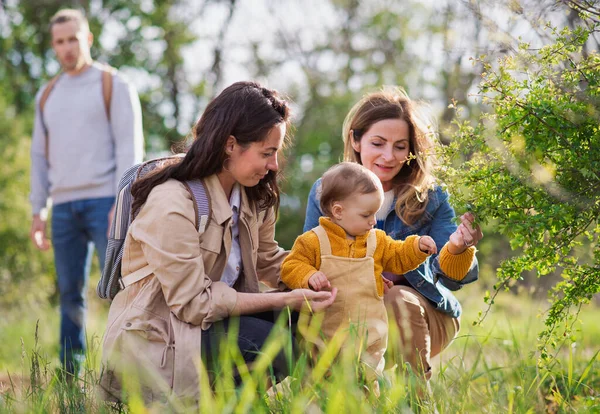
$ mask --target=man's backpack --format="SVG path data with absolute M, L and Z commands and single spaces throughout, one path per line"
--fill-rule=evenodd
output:
M 116 72 L 116 69 L 108 65 L 102 65 L 101 68 L 102 71 L 101 76 L 102 90 L 105 112 L 109 123 L 111 119 L 110 106 L 112 97 L 113 81 L 113 76 Z M 45 137 L 45 154 L 46 160 L 49 160 L 49 135 L 47 127 L 44 123 L 43 112 L 47 101 L 54 87 L 59 79 L 63 75 L 60 72 L 49 81 L 40 98 L 39 107 L 40 118 L 44 129 Z
M 157 168 L 161 167 L 174 157 L 165 157 L 144 162 L 130 167 L 124 174 L 119 183 L 117 196 L 115 202 L 115 210 L 110 232 L 102 275 L 97 287 L 97 293 L 100 298 L 112 300 L 119 291 L 129 285 L 143 279 L 151 274 L 149 265 L 129 275 L 122 279 L 121 271 L 124 243 L 128 229 L 137 213 L 131 210 L 133 199 L 131 192 L 132 185 L 136 180 L 144 177 Z M 203 182 L 199 179 L 183 182 L 192 197 L 196 214 L 196 226 L 200 235 L 204 232 L 206 225 L 209 221 L 211 212 L 210 200 Z

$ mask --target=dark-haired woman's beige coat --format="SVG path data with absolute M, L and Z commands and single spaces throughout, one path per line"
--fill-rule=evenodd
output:
M 196 214 L 191 196 L 182 182 L 171 180 L 154 188 L 130 228 L 126 238 L 122 263 L 122 274 L 125 281 L 149 275 L 119 292 L 111 304 L 103 347 L 103 370 L 100 383 L 101 391 L 108 400 L 120 399 L 123 389 L 140 389 L 145 402 L 163 398 L 171 392 L 179 397 L 199 398 L 198 363 L 200 359 L 201 331 L 209 328 L 212 323 L 228 317 L 236 304 L 236 292 L 259 292 L 259 280 L 273 288 L 282 286 L 279 282 L 280 266 L 287 253 L 274 241 L 274 228 L 275 218 L 272 210 L 258 212 L 249 202 L 243 190 L 238 224 L 243 266 L 242 274 L 233 288 L 220 281 L 231 246 L 231 208 L 217 177 L 211 176 L 204 180 L 211 203 L 211 219 L 202 235 L 196 229 Z

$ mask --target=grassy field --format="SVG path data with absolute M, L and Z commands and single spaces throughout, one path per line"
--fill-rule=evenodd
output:
M 432 392 L 430 398 L 421 398 L 418 385 L 412 378 L 401 373 L 401 367 L 386 372 L 380 399 L 368 394 L 356 376 L 356 364 L 345 358 L 332 363 L 325 355 L 313 370 L 301 362 L 296 365 L 293 381 L 289 382 L 276 397 L 266 398 L 266 365 L 255 372 L 245 374 L 243 386 L 236 388 L 226 374 L 219 377 L 211 394 L 205 382 L 200 412 L 288 412 L 292 413 L 345 412 L 428 412 L 453 413 L 504 413 L 581 412 L 600 413 L 600 308 L 590 305 L 582 311 L 575 341 L 562 345 L 555 364 L 548 370 L 537 368 L 535 354 L 537 335 L 543 327 L 543 314 L 548 304 L 530 299 L 527 295 L 501 294 L 482 326 L 472 326 L 479 311 L 484 308 L 481 294 L 473 287 L 458 293 L 465 310 L 459 335 L 452 344 L 441 356 L 434 359 L 434 373 L 431 383 Z M 2 345 L 0 349 L 0 412 L 113 412 L 115 408 L 102 405 L 93 392 L 99 365 L 100 344 L 108 307 L 91 293 L 88 320 L 88 336 L 91 350 L 86 371 L 78 387 L 68 386 L 57 374 L 58 310 L 45 306 L 13 312 L 4 310 L 0 326 Z M 115 409 L 131 412 L 195 411 L 174 400 L 162 406 L 146 407 L 133 396 L 128 407 Z M 223 367 L 229 366 L 231 361 L 224 360 Z M 36 344 L 36 324 L 39 320 L 38 329 Z

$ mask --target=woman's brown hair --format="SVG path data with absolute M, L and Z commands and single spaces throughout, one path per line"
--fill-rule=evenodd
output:
M 344 161 L 356 162 L 362 164 L 359 152 L 355 151 L 352 145 L 352 140 L 359 142 L 366 131 L 376 122 L 389 119 L 400 119 L 407 123 L 409 131 L 409 142 L 411 159 L 407 160 L 392 182 L 394 193 L 397 198 L 395 209 L 396 213 L 404 223 L 412 225 L 424 214 L 428 200 L 428 190 L 434 185 L 435 151 L 438 141 L 431 121 L 425 118 L 420 107 L 413 102 L 402 89 L 388 87 L 376 92 L 367 94 L 351 108 L 343 124 L 344 154 Z
M 226 88 L 210 102 L 192 130 L 193 142 L 182 159 L 173 159 L 164 168 L 134 183 L 131 191 L 133 198 L 132 211 L 137 211 L 145 202 L 151 190 L 169 179 L 183 181 L 203 178 L 221 172 L 227 155 L 225 151 L 226 142 L 230 135 L 235 136 L 237 143 L 243 147 L 248 147 L 251 143 L 263 141 L 274 126 L 284 123 L 289 124 L 289 108 L 287 102 L 279 97 L 278 92 L 263 87 L 255 82 L 237 82 Z M 270 171 L 255 187 L 246 187 L 245 190 L 250 201 L 256 204 L 259 210 L 279 206 L 279 189 L 277 183 L 277 172 Z

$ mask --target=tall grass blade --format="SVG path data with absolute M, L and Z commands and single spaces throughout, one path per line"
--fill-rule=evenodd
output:
M 600 353 L 599 349 L 593 356 L 587 364 L 585 368 L 575 386 L 575 389 L 573 390 L 573 394 L 576 394 L 577 390 L 578 390 L 582 383 L 588 376 L 595 361 Z

